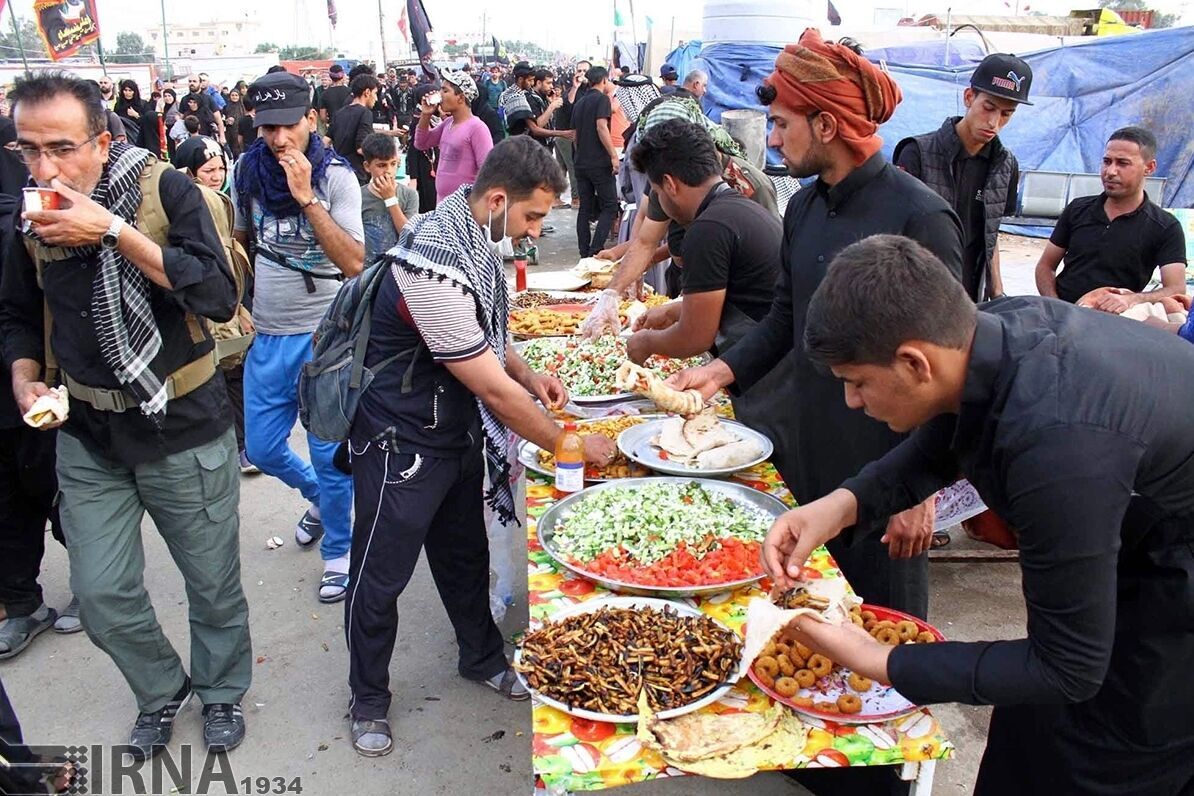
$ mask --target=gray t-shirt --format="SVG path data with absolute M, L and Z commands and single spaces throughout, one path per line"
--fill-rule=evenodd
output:
M 303 274 L 276 264 L 263 255 L 256 257 L 253 316 L 257 332 L 273 335 L 307 334 L 313 332 L 342 283 L 335 279 L 313 278 L 315 292 L 309 292 Z M 254 200 L 252 205 L 253 229 L 239 211 L 239 202 L 232 203 L 237 210 L 235 229 L 256 235 L 258 246 L 283 255 L 292 266 L 309 271 L 314 275 L 334 276 L 340 273 L 317 242 L 313 228 L 303 214 L 279 219 L 269 214 Z M 314 193 L 338 225 L 355 240 L 363 243 L 365 236 L 362 222 L 360 186 L 351 168 L 343 165 L 332 164 Z
M 367 185 L 361 187 L 362 213 L 365 235 L 366 253 L 365 265 L 371 264 L 375 258 L 396 244 L 398 235 L 383 200 L 373 195 Z M 399 201 L 399 206 L 409 221 L 419 213 L 419 198 L 417 190 L 398 182 L 396 196 Z

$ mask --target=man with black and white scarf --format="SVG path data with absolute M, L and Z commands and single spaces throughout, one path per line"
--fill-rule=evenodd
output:
M 239 704 L 250 683 L 252 666 L 247 603 L 240 583 L 237 451 L 223 378 L 215 378 L 214 345 L 201 319 L 230 320 L 237 302 L 235 283 L 216 228 L 198 188 L 181 172 L 160 168 L 148 151 L 112 142 L 95 85 L 54 71 L 24 79 L 11 94 L 19 154 L 43 196 L 60 201 L 61 209 L 26 210 L 13 246 L 6 254 L 0 286 L 0 329 L 15 396 L 23 413 L 49 392 L 45 366 L 56 362 L 69 393 L 69 413 L 58 435 L 57 458 L 61 521 L 68 540 L 72 587 L 80 601 L 82 625 L 90 639 L 113 659 L 134 692 L 139 712 L 129 738 L 130 752 L 140 760 L 156 754 L 169 742 L 174 718 L 194 692 L 204 704 L 204 739 L 211 750 L 225 751 L 239 745 L 246 729 Z M 141 524 L 147 512 L 164 538 L 187 586 L 191 635 L 190 676 L 159 625 L 145 587 Z M 156 222 L 144 195 L 154 179 L 160 203 Z M 43 322 L 51 318 L 47 351 Z
M 568 398 L 559 379 L 533 372 L 507 342 L 507 284 L 496 246 L 504 237 L 539 236 L 542 221 L 567 183 L 550 152 L 525 135 L 498 143 L 486 158 L 473 185 L 464 185 L 404 228 L 398 244 L 384 255 L 365 362 L 369 368 L 396 356 L 363 393 L 350 435 L 355 505 L 350 581 L 345 617 L 350 666 L 352 740 L 359 755 L 384 756 L 394 748 L 387 715 L 390 704 L 389 669 L 398 627 L 397 603 L 424 548 L 436 583 L 457 635 L 460 676 L 492 687 L 508 699 L 528 699 L 504 656 L 502 637 L 489 612 L 489 548 L 483 516 L 483 501 L 505 522 L 517 522 L 510 483 L 508 430 L 550 451 L 563 431 L 533 400 L 558 409 Z M 596 435 L 584 437 L 586 460 L 605 465 L 614 455 L 610 439 Z

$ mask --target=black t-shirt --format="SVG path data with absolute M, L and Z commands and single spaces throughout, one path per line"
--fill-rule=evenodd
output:
M 572 129 L 572 116 L 574 107 L 591 89 L 586 83 L 577 87 L 576 93 L 572 101 L 569 101 L 568 96 L 571 90 L 570 84 L 562 93 L 563 99 L 563 103 L 557 111 L 555 118 L 556 128 L 560 130 Z
M 611 166 L 610 157 L 601 141 L 597 131 L 597 120 L 604 119 L 609 120 L 612 114 L 612 106 L 609 98 L 603 91 L 590 91 L 574 105 L 572 115 L 572 127 L 576 132 L 574 163 L 577 168 L 595 168 Z
M 985 265 L 985 208 L 983 196 L 990 168 L 993 142 L 989 142 L 972 157 L 960 146 L 952 167 L 954 178 L 956 199 L 953 206 L 962 224 L 964 252 L 963 283 L 969 295 L 976 298 L 979 279 Z M 896 165 L 919 179 L 923 179 L 921 154 L 918 146 L 904 146 Z M 1016 210 L 1019 173 L 1018 163 L 1013 160 L 1011 179 L 1003 216 L 1013 216 Z
M 684 294 L 726 290 L 726 307 L 734 307 L 757 322 L 766 315 L 771 305 L 780 268 L 780 255 L 783 232 L 780 220 L 753 201 L 743 196 L 724 183 L 720 182 L 711 189 L 685 233 L 682 246 L 682 290 Z
M 328 133 L 333 142 L 333 148 L 350 162 L 359 181 L 364 184 L 370 180 L 364 168 L 363 156 L 357 151 L 364 139 L 372 132 L 373 114 L 371 110 L 357 103 L 352 103 L 339 111 L 330 124 Z
M 237 121 L 237 129 L 244 148 L 246 148 L 252 144 L 258 136 L 253 125 L 254 121 L 253 117 L 246 114 Z
M 547 109 L 548 101 L 534 91 L 526 91 L 526 97 L 531 109 L 532 117 L 537 120 Z M 527 132 L 532 138 L 550 149 L 553 149 L 554 138 L 546 137 L 542 138 L 532 135 L 528 129 Z
M 345 106 L 351 101 L 352 97 L 350 88 L 346 85 L 333 85 L 324 89 L 320 102 L 320 107 L 327 111 L 329 120 L 334 119 L 335 113 Z
M 1063 211 L 1050 238 L 1050 242 L 1065 250 L 1064 266 L 1055 283 L 1059 298 L 1072 303 L 1090 291 L 1100 287 L 1121 287 L 1138 293 L 1146 286 L 1156 268 L 1163 265 L 1186 262 L 1184 236 L 1180 222 L 1148 199 L 1146 194 L 1142 206 L 1109 222 L 1104 209 L 1105 194 L 1074 199 Z

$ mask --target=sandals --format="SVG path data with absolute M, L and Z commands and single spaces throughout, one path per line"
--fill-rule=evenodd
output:
M 321 603 L 329 604 L 339 602 L 345 599 L 349 582 L 349 574 L 328 570 L 323 573 L 319 586 L 318 598 Z M 324 588 L 330 588 L 336 590 L 325 597 Z
M 0 660 L 13 658 L 25 649 L 33 640 L 36 636 L 52 627 L 57 618 L 57 612 L 43 605 L 31 615 L 22 617 L 10 617 L 0 624 Z M 37 614 L 44 611 L 42 617 L 37 619 Z
M 485 685 L 497 691 L 505 698 L 518 702 L 528 700 L 530 695 L 511 667 L 507 667 L 498 680 L 498 676 L 480 681 Z
M 318 543 L 324 535 L 324 528 L 320 519 L 316 519 L 308 510 L 298 522 L 296 527 L 295 540 L 296 544 L 302 549 L 309 549 Z M 297 533 L 301 531 L 309 537 L 309 541 L 303 542 Z
M 353 747 L 359 755 L 366 757 L 379 757 L 389 754 L 393 749 L 393 740 L 388 720 L 382 719 L 353 719 L 351 723 L 351 731 Z

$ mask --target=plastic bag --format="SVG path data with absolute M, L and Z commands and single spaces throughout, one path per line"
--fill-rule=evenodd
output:
M 600 295 L 593 309 L 583 322 L 580 330 L 582 335 L 590 339 L 599 337 L 607 333 L 615 335 L 620 334 L 621 326 L 618 314 L 620 298 L 616 291 L 609 289 L 604 289 Z
M 485 515 L 490 554 L 491 579 L 489 596 L 491 613 L 495 622 L 500 623 L 513 603 L 517 580 L 518 567 L 526 563 L 525 489 L 524 468 L 517 458 L 518 437 L 511 432 L 508 439 L 508 448 L 510 452 L 510 481 L 516 512 L 522 523 L 512 521 L 504 524 L 497 515 L 486 506 Z

